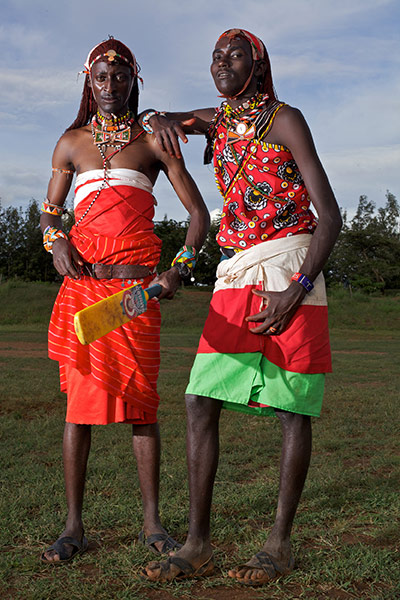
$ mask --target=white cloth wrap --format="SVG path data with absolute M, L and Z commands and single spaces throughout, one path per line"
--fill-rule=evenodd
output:
M 108 180 L 107 178 L 107 185 L 111 187 L 116 186 L 124 185 L 141 189 L 152 194 L 153 190 L 153 185 L 147 176 L 140 172 L 131 169 L 123 168 L 107 169 Z M 74 208 L 91 193 L 97 191 L 102 187 L 104 179 L 104 169 L 96 169 L 83 172 L 76 177 L 75 187 Z
M 312 237 L 310 234 L 300 234 L 293 236 L 285 237 L 260 243 L 246 250 L 238 252 L 231 258 L 220 262 L 217 269 L 217 280 L 214 289 L 214 293 L 224 289 L 235 288 L 242 288 L 248 285 L 257 285 L 261 283 L 264 291 L 283 291 L 290 285 L 292 275 L 298 272 L 305 259 Z M 321 272 L 314 281 L 314 288 L 305 297 L 302 302 L 303 305 L 312 305 L 327 306 L 327 301 L 324 276 Z

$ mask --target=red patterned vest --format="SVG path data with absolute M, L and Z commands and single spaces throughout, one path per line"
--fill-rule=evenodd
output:
M 263 137 L 270 128 L 277 112 L 285 104 L 275 103 L 268 106 L 263 113 L 262 128 L 256 128 L 255 138 L 246 139 L 247 134 L 253 127 L 242 126 L 235 131 L 231 130 L 223 113 L 223 104 L 217 113 L 212 131 L 214 168 L 217 185 L 224 199 L 220 229 L 216 239 L 220 246 L 242 250 L 267 240 L 303 233 L 313 233 L 318 221 L 310 209 L 310 199 L 297 166 L 289 149 L 264 142 Z M 243 135 L 237 136 L 238 129 Z

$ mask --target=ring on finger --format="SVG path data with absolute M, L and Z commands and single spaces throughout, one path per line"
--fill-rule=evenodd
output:
M 276 333 L 277 329 L 274 327 L 269 327 L 269 328 L 268 332 L 269 331 L 272 333 Z

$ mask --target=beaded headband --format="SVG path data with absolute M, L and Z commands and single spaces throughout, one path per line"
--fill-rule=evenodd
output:
M 85 70 L 82 72 L 89 75 L 91 71 L 93 66 L 98 60 L 103 59 L 107 60 L 111 64 L 117 59 L 121 59 L 132 69 L 134 76 L 138 78 L 143 85 L 143 80 L 138 74 L 139 70 L 137 62 L 135 57 L 131 51 L 132 61 L 128 58 L 120 54 L 113 49 L 109 49 L 109 50 L 103 53 L 98 54 L 95 58 L 90 61 L 90 57 L 101 43 L 99 43 L 90 51 L 84 64 Z

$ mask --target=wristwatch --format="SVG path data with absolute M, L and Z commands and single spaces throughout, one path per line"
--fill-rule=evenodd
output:
M 186 280 L 190 278 L 192 274 L 192 270 L 186 263 L 182 262 L 178 262 L 173 265 L 177 270 L 182 280 Z

